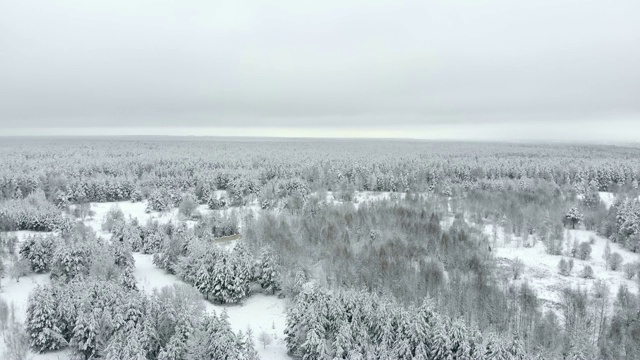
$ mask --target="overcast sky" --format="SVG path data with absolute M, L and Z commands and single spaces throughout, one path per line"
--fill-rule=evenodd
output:
M 0 134 L 69 134 L 146 133 L 228 135 L 254 134 L 316 136 L 375 136 L 492 139 L 595 139 L 627 141 L 640 140 L 640 0 L 314 0 L 267 1 L 125 0 L 0 0 Z

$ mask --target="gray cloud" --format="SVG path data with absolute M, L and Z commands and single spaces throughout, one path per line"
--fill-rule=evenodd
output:
M 633 117 L 640 115 L 640 3 L 636 0 L 577 0 L 397 1 L 390 0 L 264 1 L 75 0 L 20 0 L 0 3 L 0 128 L 32 127 L 185 126 L 317 126 L 412 125 L 491 122 L 528 122 L 560 118 L 569 121 L 591 118 Z

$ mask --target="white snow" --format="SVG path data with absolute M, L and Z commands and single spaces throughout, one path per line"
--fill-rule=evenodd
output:
M 0 298 L 7 302 L 9 305 L 13 304 L 15 309 L 15 317 L 17 322 L 25 323 L 29 293 L 39 285 L 47 285 L 50 281 L 49 274 L 32 274 L 22 278 L 18 282 L 5 276 L 1 279 Z M 29 358 L 33 360 L 51 360 L 68 359 L 70 350 L 63 350 L 44 354 L 29 353 Z M 21 241 L 25 237 L 33 234 L 33 232 L 22 231 L 18 232 L 12 232 L 17 235 Z M 4 341 L 3 336 L 0 336 L 0 359 L 5 350 Z
M 500 264 L 507 266 L 516 259 L 520 259 L 525 265 L 524 273 L 519 280 L 510 280 L 518 284 L 526 281 L 536 291 L 538 298 L 543 301 L 543 309 L 558 309 L 562 289 L 566 287 L 580 287 L 589 289 L 597 279 L 603 280 L 610 288 L 610 296 L 612 302 L 620 286 L 626 284 L 631 292 L 638 293 L 637 279 L 628 280 L 622 271 L 612 271 L 606 268 L 603 256 L 607 240 L 598 236 L 593 231 L 577 230 L 568 230 L 564 245 L 564 254 L 560 256 L 547 254 L 543 243 L 538 240 L 535 246 L 527 248 L 518 243 L 519 238 L 515 237 L 510 242 L 506 241 L 502 228 L 499 228 L 497 246 L 494 250 L 496 258 Z M 574 266 L 570 276 L 561 276 L 558 271 L 558 264 L 563 257 L 567 261 L 571 258 L 568 253 L 569 246 L 576 238 L 579 243 L 589 241 L 590 237 L 594 238 L 595 242 L 592 246 L 592 252 L 589 259 L 583 261 L 573 257 Z M 623 257 L 624 263 L 632 262 L 640 260 L 640 255 L 629 251 L 614 243 L 610 243 L 611 253 L 617 252 Z M 594 279 L 585 279 L 578 276 L 584 267 L 590 265 L 594 272 Z M 490 240 L 493 238 L 493 225 L 487 225 L 484 229 Z
M 246 334 L 246 330 L 250 327 L 254 335 L 254 342 L 261 359 L 266 360 L 274 360 L 289 359 L 284 340 L 285 318 L 285 301 L 274 296 L 266 296 L 262 294 L 254 294 L 239 305 L 225 306 L 215 305 L 203 299 L 202 300 L 208 312 L 219 314 L 226 309 L 232 329 L 237 332 L 241 331 Z M 150 293 L 153 289 L 176 284 L 183 284 L 188 285 L 175 276 L 166 273 L 152 263 L 152 255 L 134 253 L 136 268 L 135 275 L 140 289 Z M 274 340 L 271 344 L 264 347 L 257 342 L 257 337 L 262 331 L 266 331 Z
M 608 209 L 612 206 L 616 199 L 616 195 L 611 192 L 599 192 L 599 196 L 601 201 L 606 207 Z
M 232 329 L 237 332 L 242 330 L 245 335 L 249 326 L 254 333 L 254 342 L 261 359 L 266 360 L 274 360 L 289 359 L 284 340 L 285 318 L 285 300 L 279 299 L 275 296 L 267 296 L 260 294 L 255 294 L 244 301 L 243 305 L 227 306 L 219 306 L 202 299 L 208 312 L 220 313 L 226 308 Z M 116 202 L 118 203 L 92 203 L 91 208 L 95 213 L 94 218 L 84 222 L 104 237 L 111 237 L 108 233 L 100 231 L 104 217 L 113 206 L 118 206 L 123 212 L 126 218 L 136 218 L 143 224 L 150 218 L 162 223 L 179 220 L 178 210 L 176 209 L 163 213 L 155 212 L 145 213 L 146 203 Z M 153 256 L 137 253 L 133 254 L 136 268 L 135 275 L 139 288 L 147 292 L 177 283 L 186 284 L 175 276 L 168 274 L 152 263 Z M 266 331 L 275 340 L 265 348 L 257 341 L 257 337 L 262 331 Z M 260 212 L 256 204 L 243 208 L 239 211 L 246 212 Z M 203 214 L 214 211 L 209 209 L 204 204 L 198 208 Z M 238 211 L 238 209 L 215 210 L 225 212 Z
M 366 191 L 354 191 L 353 195 L 353 199 L 351 202 L 356 209 L 362 203 L 382 201 L 384 200 L 391 201 L 403 200 L 406 196 L 406 192 L 388 192 Z M 325 201 L 328 203 L 336 205 L 346 203 L 339 198 L 339 192 L 327 191 Z M 431 194 L 427 192 L 417 194 L 422 198 L 429 197 Z M 312 195 L 317 195 L 316 193 L 312 193 Z
M 8 236 L 15 236 L 17 237 L 19 242 L 20 242 L 24 241 L 27 237 L 34 236 L 44 236 L 42 237 L 52 234 L 54 234 L 54 232 L 42 232 L 32 231 L 22 230 L 20 231 L 12 231 L 6 232 L 4 233 Z
M 206 308 L 208 312 L 219 314 L 226 309 L 232 329 L 237 332 L 241 331 L 246 334 L 248 327 L 252 330 L 257 351 L 261 359 L 268 360 L 291 359 L 287 354 L 284 338 L 286 301 L 273 296 L 268 296 L 258 293 L 245 300 L 242 305 L 226 306 L 215 305 L 203 299 Z M 146 202 L 133 203 L 125 201 L 123 202 L 91 203 L 91 209 L 95 214 L 90 218 L 85 219 L 84 224 L 94 229 L 100 237 L 110 238 L 110 234 L 101 230 L 105 216 L 112 207 L 117 206 L 124 214 L 126 219 L 137 218 L 140 223 L 144 224 L 150 219 L 163 223 L 181 220 L 177 207 L 164 213 L 156 212 L 146 213 Z M 26 309 L 29 294 L 37 285 L 49 283 L 50 279 L 48 274 L 32 274 L 16 282 L 6 277 L 2 279 L 2 287 L 0 291 L 0 297 L 9 303 L 15 303 L 17 320 L 23 322 L 26 317 Z M 140 289 L 149 292 L 153 289 L 183 282 L 175 276 L 166 273 L 152 264 L 152 255 L 133 253 L 136 267 L 135 275 Z M 29 353 L 32 360 L 58 360 L 69 359 L 70 351 L 66 349 L 61 351 L 39 354 Z M 260 211 L 259 205 L 255 203 L 241 208 L 232 208 L 221 210 L 214 210 L 222 214 L 229 214 L 234 211 L 244 214 L 250 212 L 258 215 Z M 257 340 L 258 335 L 264 331 L 273 337 L 273 342 L 265 347 Z M 47 233 L 27 231 L 10 232 L 9 234 L 18 236 L 20 242 L 30 235 L 43 235 Z M 205 205 L 201 205 L 197 208 L 201 213 L 206 214 L 214 212 Z M 4 350 L 3 341 L 0 337 L 0 356 Z
M 185 220 L 183 216 L 179 214 L 178 208 L 172 208 L 171 210 L 164 212 L 153 211 L 148 213 L 146 211 L 146 201 L 134 203 L 127 201 L 119 202 L 91 203 L 91 210 L 95 213 L 93 217 L 85 219 L 84 224 L 94 229 L 100 237 L 106 238 L 110 238 L 111 235 L 107 232 L 102 231 L 101 227 L 104 220 L 105 216 L 112 208 L 117 207 L 122 211 L 126 219 L 137 219 L 142 226 L 150 219 L 161 224 L 165 224 L 169 222 L 185 221 L 188 226 L 193 226 L 197 222 L 190 220 Z M 205 215 L 216 213 L 221 216 L 227 216 L 236 211 L 239 219 L 244 215 L 248 213 L 259 214 L 260 208 L 256 201 L 248 206 L 239 207 L 232 207 L 221 210 L 210 210 L 207 205 L 199 205 L 196 210 Z M 240 222 L 240 229 L 243 223 Z

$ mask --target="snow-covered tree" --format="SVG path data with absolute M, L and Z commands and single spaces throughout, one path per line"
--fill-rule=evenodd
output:
M 281 288 L 280 281 L 280 276 L 278 266 L 273 253 L 269 248 L 264 248 L 262 251 L 258 262 L 259 266 L 258 274 L 257 278 L 264 292 L 273 293 Z
M 93 255 L 94 251 L 94 247 L 90 244 L 86 243 L 70 243 L 68 244 L 62 244 L 56 248 L 53 256 L 51 268 L 51 277 L 67 282 L 78 276 L 82 276 L 87 275 L 94 259 Z
M 170 209 L 174 204 L 172 195 L 168 189 L 164 188 L 160 188 L 152 192 L 149 196 L 147 202 L 146 212 L 157 211 L 164 212 Z
M 13 318 L 11 318 L 7 328 L 4 332 L 4 349 L 0 354 L 3 360 L 28 360 L 29 341 L 29 337 L 21 323 L 19 323 Z
M 565 216 L 566 221 L 572 226 L 572 229 L 575 229 L 575 226 L 579 224 L 583 220 L 583 216 L 581 212 L 575 207 L 572 207 L 567 213 Z
M 591 266 L 589 265 L 585 265 L 581 271 L 580 275 L 582 278 L 589 279 L 593 279 L 594 277 L 594 272 Z
M 139 327 L 135 327 L 132 329 L 123 329 L 116 331 L 109 341 L 104 351 L 104 360 L 119 360 L 123 359 L 140 360 L 146 360 L 145 339 L 143 332 Z
M 215 264 L 211 276 L 211 283 L 209 291 L 209 298 L 214 301 L 220 303 L 237 303 L 248 295 L 249 287 L 248 279 L 243 278 L 242 269 L 241 265 L 234 257 L 228 256 Z
M 591 245 L 587 242 L 583 242 L 578 246 L 577 253 L 577 257 L 582 260 L 586 260 L 589 259 L 590 255 L 591 255 L 592 249 Z
M 569 276 L 571 271 L 568 263 L 563 257 L 558 264 L 558 270 L 561 275 L 565 276 Z
M 175 333 L 172 335 L 167 344 L 160 352 L 158 356 L 158 360 L 179 360 L 184 359 L 188 351 L 188 341 L 191 335 L 194 331 L 193 327 L 188 320 L 177 325 L 175 329 Z
M 102 230 L 109 232 L 114 232 L 119 230 L 125 226 L 125 219 L 124 214 L 120 208 L 116 204 L 108 211 L 104 218 L 104 220 L 101 226 Z
M 51 235 L 46 236 L 29 236 L 26 240 L 21 243 L 19 253 L 21 257 L 28 260 L 30 264 L 31 270 L 37 273 L 40 273 L 49 271 L 56 243 L 60 240 Z
M 614 271 L 616 271 L 620 269 L 623 263 L 623 259 L 621 255 L 619 253 L 615 252 L 611 254 L 609 261 L 609 268 Z
M 206 360 L 229 359 L 240 359 L 244 348 L 238 343 L 236 334 L 231 331 L 230 326 L 223 316 L 219 318 L 214 315 L 207 315 L 202 320 L 189 338 L 187 345 L 187 352 L 184 359 L 189 360 Z
M 186 218 L 190 218 L 198 206 L 197 200 L 195 196 L 191 194 L 184 194 L 179 205 L 179 213 L 186 217 Z
M 26 326 L 30 341 L 30 346 L 38 352 L 42 352 L 52 350 L 56 350 L 66 345 L 66 342 L 63 337 L 57 309 L 58 302 L 51 287 L 47 286 L 39 286 L 31 292 L 28 300 Z

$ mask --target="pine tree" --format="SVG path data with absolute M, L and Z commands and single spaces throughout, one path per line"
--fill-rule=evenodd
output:
M 335 352 L 335 358 L 341 359 L 345 359 L 347 354 L 349 350 L 352 346 L 352 341 L 351 328 L 347 322 L 343 321 L 339 326 L 338 324 L 338 330 L 336 334 L 335 339 L 333 343 L 333 347 Z
M 260 359 L 255 347 L 255 344 L 253 338 L 253 333 L 249 327 L 247 331 L 246 341 L 244 347 L 244 360 L 258 360 Z
M 303 360 L 316 360 L 323 359 L 326 353 L 325 331 L 319 318 L 318 317 L 318 312 L 314 306 L 308 326 L 310 327 L 307 332 L 305 341 L 301 344 L 300 349 Z
M 247 249 L 244 241 L 239 240 L 236 244 L 234 248 L 232 253 L 236 260 L 238 265 L 241 277 L 251 282 L 256 280 L 256 272 L 254 268 L 254 260 L 252 256 Z
M 67 344 L 64 339 L 60 327 L 60 321 L 57 315 L 57 301 L 51 287 L 46 287 L 40 286 L 33 290 L 29 297 L 26 323 L 30 341 L 30 346 L 34 349 L 40 352 L 59 349 Z
M 189 339 L 194 330 L 194 329 L 190 321 L 184 321 L 176 326 L 175 332 L 171 337 L 166 346 L 160 353 L 157 360 L 180 360 L 185 358 L 188 350 L 187 348 Z
M 144 346 L 144 337 L 141 330 L 137 327 L 135 327 L 129 331 L 124 329 L 116 332 L 109 342 L 104 352 L 105 354 L 103 358 L 106 360 L 118 360 L 122 359 L 141 360 L 147 360 L 146 353 Z
M 512 360 L 511 355 L 508 349 L 505 348 L 503 344 L 499 340 L 492 336 L 487 343 L 485 347 L 485 351 L 484 353 L 485 359 L 490 360 Z
M 453 357 L 451 350 L 451 341 L 448 335 L 446 325 L 442 323 L 437 323 L 433 328 L 433 337 L 431 347 L 431 357 L 435 359 L 449 359 Z
M 205 316 L 200 323 L 195 329 L 192 336 L 188 340 L 186 360 L 207 360 L 230 359 L 236 359 L 240 358 L 243 349 L 239 348 L 236 336 L 231 330 L 228 323 L 223 316 L 219 318 L 214 315 L 212 316 Z
M 53 236 L 30 236 L 21 244 L 19 252 L 21 257 L 28 260 L 30 265 L 31 270 L 37 273 L 47 272 L 50 268 L 53 256 L 55 245 L 55 241 Z
M 569 211 L 565 216 L 566 220 L 571 224 L 573 230 L 574 228 L 575 230 L 575 226 L 579 224 L 583 220 L 583 216 L 576 207 L 572 207 Z
M 273 294 L 276 291 L 280 289 L 280 278 L 279 273 L 273 252 L 269 248 L 264 248 L 260 256 L 259 262 L 260 266 L 259 277 L 259 281 L 263 291 L 268 292 Z

